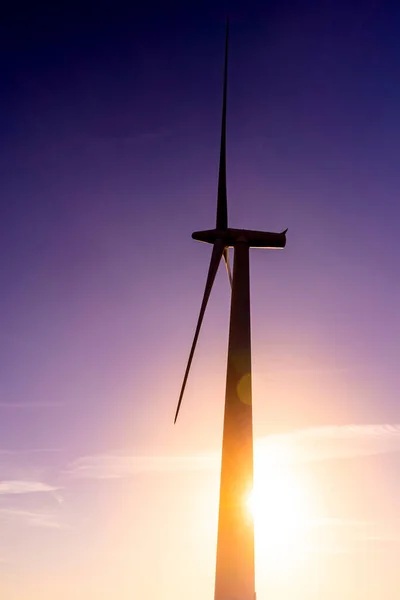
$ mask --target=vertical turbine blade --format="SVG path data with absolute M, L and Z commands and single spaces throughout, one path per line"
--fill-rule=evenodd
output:
M 223 256 L 230 284 L 232 290 L 232 274 L 229 259 L 229 248 L 227 247 L 225 247 L 223 252 Z
M 225 54 L 224 76 L 223 95 L 222 124 L 221 135 L 220 157 L 219 168 L 218 186 L 217 209 L 216 228 L 222 230 L 226 230 L 228 225 L 227 206 L 226 166 L 226 115 L 227 93 L 227 82 L 228 60 L 228 48 L 229 26 L 229 21 L 227 18 L 226 31 Z
M 177 407 L 174 420 L 175 425 L 178 416 L 185 388 L 196 345 L 207 304 L 215 278 L 224 248 L 223 242 L 217 240 L 214 244 L 210 262 L 203 299 L 192 345 L 189 356 Z

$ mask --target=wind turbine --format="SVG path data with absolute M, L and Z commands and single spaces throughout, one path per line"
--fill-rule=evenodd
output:
M 213 245 L 204 294 L 176 411 L 174 423 L 177 419 L 205 311 L 221 258 L 224 259 L 232 289 L 223 434 L 217 548 L 215 586 L 215 600 L 255 600 L 254 545 L 254 523 L 246 515 L 246 501 L 253 486 L 253 442 L 252 419 L 251 352 L 249 259 L 250 247 L 265 248 L 285 248 L 287 230 L 278 233 L 228 228 L 226 173 L 226 116 L 227 94 L 228 44 L 229 24 L 227 20 L 226 31 L 222 119 L 217 205 L 216 228 L 192 233 L 192 238 Z M 229 247 L 234 247 L 233 277 L 229 265 Z

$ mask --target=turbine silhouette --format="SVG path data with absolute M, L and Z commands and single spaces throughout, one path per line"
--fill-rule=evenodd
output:
M 222 122 L 218 185 L 216 228 L 192 233 L 193 239 L 213 245 L 212 253 L 203 298 L 175 415 L 174 424 L 177 419 L 205 311 L 221 258 L 224 259 L 232 289 L 227 369 L 226 392 L 222 452 L 215 586 L 215 600 L 255 600 L 254 549 L 254 526 L 252 520 L 246 517 L 245 501 L 253 487 L 253 442 L 252 419 L 251 352 L 250 310 L 249 253 L 250 247 L 267 248 L 285 248 L 287 230 L 277 233 L 229 228 L 227 210 L 226 163 L 226 120 L 229 23 L 227 19 L 226 30 Z M 234 265 L 232 278 L 229 262 L 229 247 L 234 247 Z

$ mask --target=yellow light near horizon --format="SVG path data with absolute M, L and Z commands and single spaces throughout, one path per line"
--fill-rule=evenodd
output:
M 311 524 L 317 517 L 312 491 L 306 488 L 304 483 L 296 475 L 294 465 L 285 464 L 282 460 L 278 449 L 267 448 L 256 454 L 255 469 L 255 481 L 253 490 L 245 502 L 254 519 L 255 533 L 255 545 L 257 562 L 265 563 L 277 570 L 286 569 L 292 569 L 301 563 L 305 557 L 308 545 L 307 540 Z

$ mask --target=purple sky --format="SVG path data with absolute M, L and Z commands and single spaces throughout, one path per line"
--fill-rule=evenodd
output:
M 67 487 L 68 473 L 84 457 L 121 452 L 136 456 L 215 452 L 220 446 L 230 291 L 223 271 L 218 274 L 189 380 L 179 424 L 173 429 L 172 420 L 203 290 L 210 249 L 191 240 L 190 232 L 214 226 L 220 126 L 225 13 L 231 13 L 227 150 L 228 205 L 230 225 L 276 231 L 289 227 L 287 248 L 282 252 L 251 252 L 255 432 L 261 437 L 302 429 L 352 425 L 394 425 L 400 422 L 398 404 L 400 319 L 399 252 L 400 61 L 399 10 L 373 0 L 362 2 L 269 2 L 193 3 L 125 9 L 103 4 L 92 10 L 58 7 L 4 12 L 0 28 L 0 393 L 0 563 L 11 542 L 16 556 L 4 558 L 13 573 L 28 568 L 19 558 L 19 542 L 6 518 L 12 510 L 55 510 L 59 502 L 75 527 L 94 504 L 100 516 L 103 489 L 76 494 Z M 376 485 L 376 472 L 385 477 L 386 498 L 398 495 L 399 444 L 371 461 L 366 489 Z M 1 493 L 1 481 L 37 482 L 52 488 L 32 493 Z M 340 466 L 354 479 L 354 456 Z M 68 529 L 69 549 L 78 540 Z M 391 502 L 391 519 L 400 518 Z M 379 599 L 371 586 L 369 600 Z

